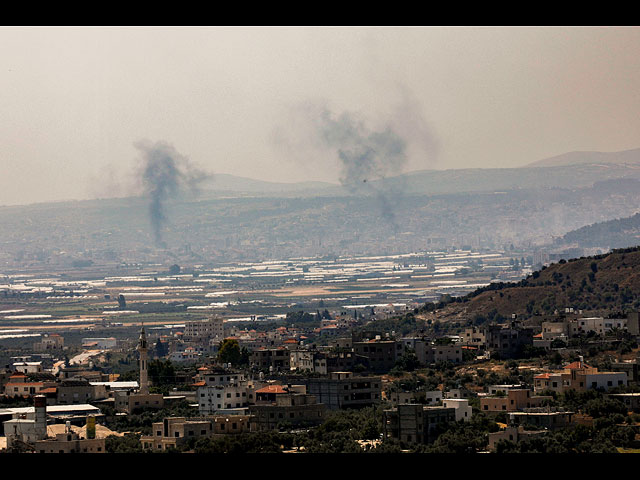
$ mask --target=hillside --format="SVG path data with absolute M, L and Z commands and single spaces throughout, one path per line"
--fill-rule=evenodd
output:
M 508 319 L 515 312 L 520 317 L 529 317 L 536 314 L 551 314 L 556 310 L 561 311 L 568 307 L 599 312 L 604 314 L 640 308 L 640 247 L 613 251 L 609 254 L 562 261 L 534 273 L 521 282 L 510 284 L 494 284 L 481 288 L 462 298 L 449 304 L 435 314 L 428 314 L 427 318 L 477 320 L 492 319 L 497 313 Z
M 633 149 L 624 151 L 612 152 L 582 151 L 570 152 L 534 162 L 527 165 L 524 167 L 546 167 L 576 165 L 591 164 L 606 164 L 610 163 L 619 164 L 631 164 L 640 163 L 640 149 Z
M 617 248 L 625 248 L 635 245 L 640 244 L 640 212 L 630 217 L 623 218 L 600 222 L 570 231 L 555 241 L 556 245 L 566 244 L 567 245 L 574 245 L 584 248 L 600 247 Z
M 439 195 L 467 193 L 490 193 L 514 190 L 553 189 L 560 188 L 567 189 L 588 188 L 604 181 L 629 181 L 637 183 L 640 178 L 640 155 L 637 162 L 614 163 L 613 161 L 574 165 L 556 165 L 510 168 L 477 168 L 438 170 L 419 170 L 381 179 L 369 179 L 367 186 L 341 185 L 322 182 L 277 183 L 223 174 L 215 174 L 200 185 L 202 199 L 233 196 L 295 196 L 299 197 L 328 196 L 348 196 L 355 193 L 375 195 L 381 193 L 392 195 L 398 194 Z

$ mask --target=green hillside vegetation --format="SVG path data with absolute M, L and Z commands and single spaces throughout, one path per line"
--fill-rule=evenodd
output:
M 576 244 L 584 248 L 606 246 L 613 248 L 625 248 L 639 243 L 640 235 L 640 212 L 630 217 L 622 218 L 593 224 L 569 232 L 555 242 L 557 244 Z
M 464 297 L 459 297 L 446 304 L 428 304 L 420 310 L 424 313 L 437 311 L 436 317 L 470 317 L 479 321 L 496 319 L 496 317 L 509 318 L 512 313 L 526 316 L 553 314 L 555 310 L 561 311 L 568 307 L 585 310 L 598 311 L 603 314 L 622 312 L 640 308 L 640 246 L 631 248 L 615 250 L 608 254 L 561 261 L 534 273 L 522 281 L 515 283 L 496 283 L 480 288 Z

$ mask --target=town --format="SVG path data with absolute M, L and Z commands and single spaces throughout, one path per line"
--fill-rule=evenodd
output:
M 263 265 L 228 265 L 207 269 L 201 266 L 130 266 L 127 275 L 100 277 L 82 268 L 57 274 L 8 275 L 4 284 L 0 356 L 4 367 L 0 374 L 0 449 L 5 452 L 88 453 L 167 451 L 204 453 L 257 452 L 313 453 L 402 452 L 464 453 L 477 452 L 624 452 L 640 448 L 640 388 L 638 384 L 639 308 L 617 313 L 573 307 L 517 310 L 508 315 L 447 314 L 447 308 L 483 290 L 541 276 L 516 255 L 458 251 L 335 260 L 295 259 Z M 607 255 L 542 266 L 543 272 L 586 261 L 592 274 Z

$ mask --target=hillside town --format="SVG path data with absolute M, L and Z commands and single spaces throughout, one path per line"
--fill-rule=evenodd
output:
M 526 325 L 516 314 L 505 320 L 440 333 L 421 319 L 421 309 L 398 316 L 362 318 L 326 311 L 319 330 L 328 337 L 324 346 L 304 341 L 314 333 L 302 323 L 263 331 L 241 329 L 217 317 L 190 321 L 172 334 L 153 334 L 142 324 L 136 341 L 111 338 L 84 338 L 85 357 L 65 358 L 64 337 L 53 334 L 32 345 L 32 353 L 13 358 L 0 375 L 0 450 L 7 452 L 101 453 L 131 451 L 227 452 L 234 448 L 246 451 L 331 452 L 337 436 L 341 439 L 341 451 L 406 452 L 497 452 L 574 450 L 615 452 L 640 447 L 640 388 L 638 384 L 638 344 L 640 325 L 638 311 L 612 318 L 590 316 L 587 312 L 567 308 L 541 319 L 539 328 Z M 559 435 L 580 435 L 581 444 L 559 445 Z M 113 364 L 128 358 L 132 368 L 123 374 L 114 373 Z

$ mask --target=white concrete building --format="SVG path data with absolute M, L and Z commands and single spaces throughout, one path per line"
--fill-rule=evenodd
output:
M 455 408 L 455 413 L 456 421 L 470 421 L 472 414 L 472 408 L 469 404 L 468 399 L 454 399 L 450 398 L 448 399 L 443 399 L 442 403 L 445 408 Z
M 223 411 L 248 407 L 249 403 L 254 397 L 254 391 L 249 383 L 245 378 L 244 374 L 223 369 L 215 369 L 211 368 L 200 372 L 197 393 L 199 412 L 201 414 L 210 414 L 219 413 Z
M 13 371 L 15 371 L 26 374 L 29 373 L 40 373 L 44 371 L 43 369 L 42 362 L 38 361 L 39 362 L 16 362 L 12 364 Z
M 224 327 L 224 322 L 223 318 L 213 317 L 205 320 L 195 321 L 187 321 L 185 324 L 184 336 L 185 340 L 192 340 L 190 339 L 198 340 L 207 338 L 214 339 L 223 340 L 225 336 Z

